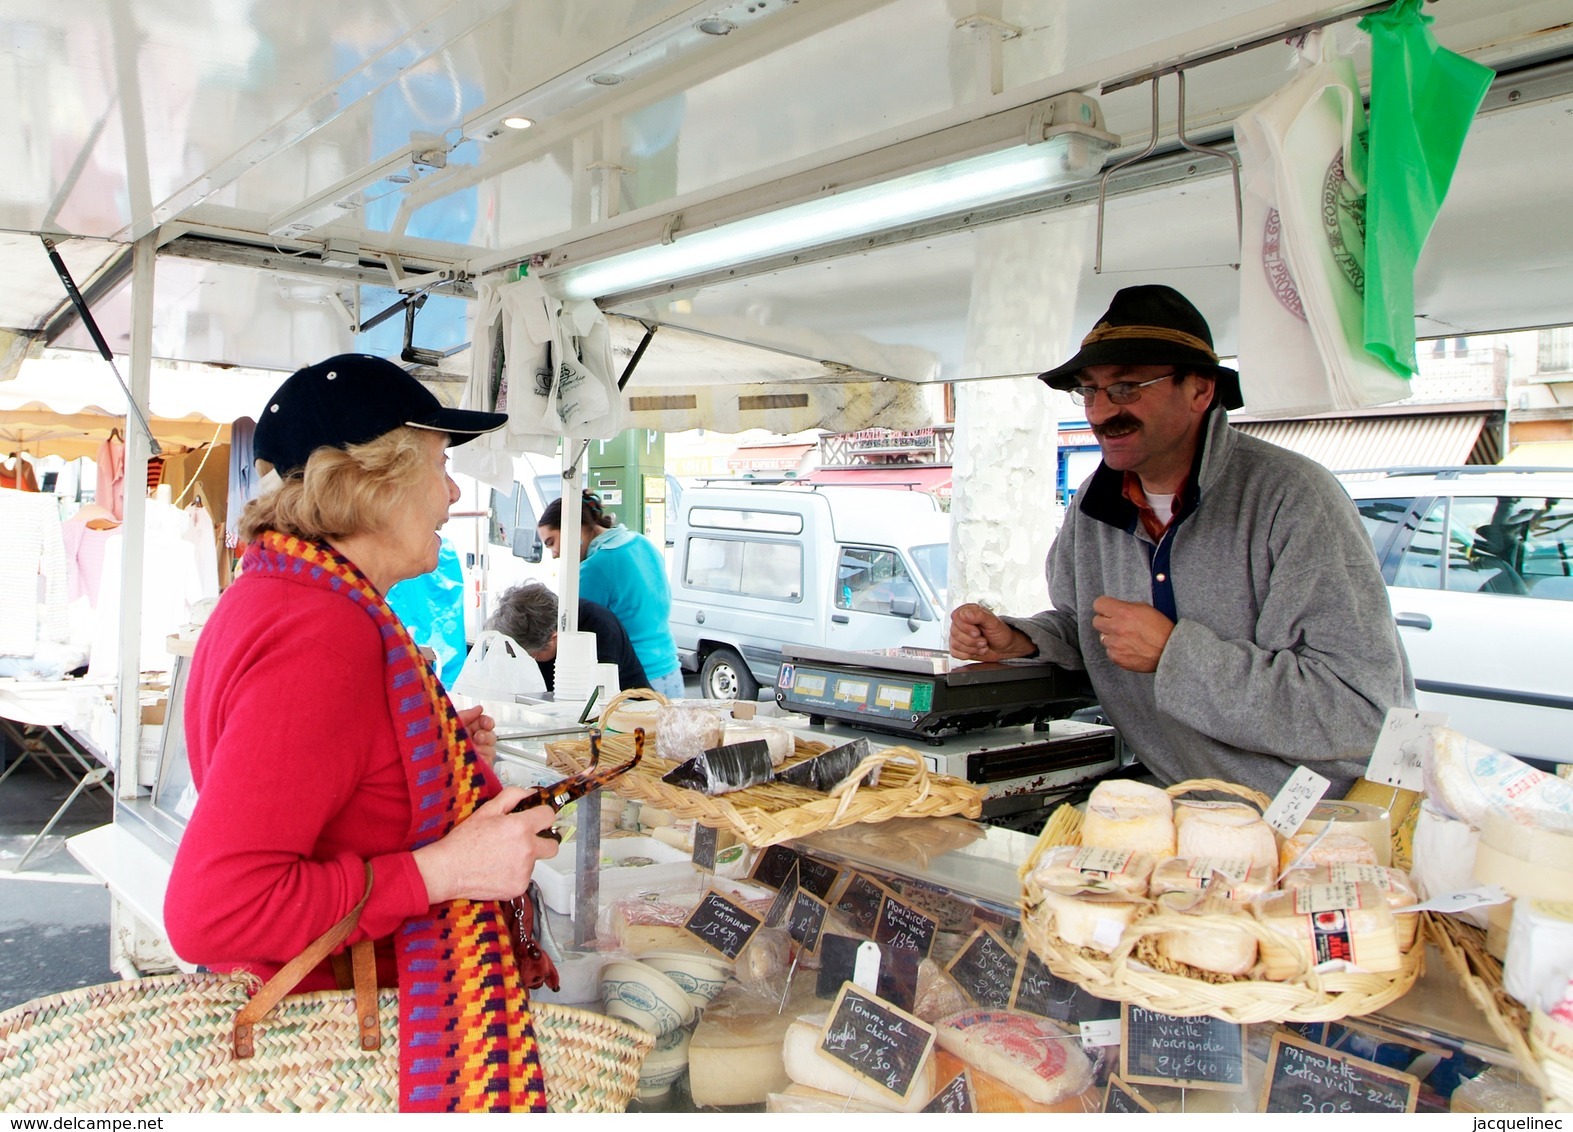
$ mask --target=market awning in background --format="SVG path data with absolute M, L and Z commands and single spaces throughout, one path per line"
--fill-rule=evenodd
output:
M 0 382 L 0 444 L 7 452 L 23 451 L 33 456 L 92 457 L 113 428 L 125 428 L 127 400 L 108 365 L 96 355 L 29 359 L 14 380 Z M 268 371 L 207 368 L 172 369 L 156 365 L 151 374 L 150 426 L 161 444 L 188 448 L 228 440 L 228 425 L 242 416 L 255 418 L 287 374 Z M 130 380 L 129 361 L 118 360 L 121 377 Z
M 1501 456 L 1500 413 L 1470 412 L 1273 421 L 1232 421 L 1241 431 L 1299 453 L 1336 472 L 1407 467 L 1498 463 Z
M 1514 444 L 1510 452 L 1501 460 L 1501 464 L 1525 467 L 1573 467 L 1573 441 L 1537 441 Z
M 737 449 L 727 460 L 728 469 L 739 472 L 760 471 L 791 471 L 799 468 L 806 453 L 815 449 L 815 444 L 799 444 L 744 446 Z
M 914 490 L 931 492 L 943 498 L 949 498 L 951 493 L 952 469 L 949 465 L 889 465 L 876 467 L 854 468 L 821 468 L 804 478 L 804 482 L 825 485 L 837 484 L 859 486 L 904 487 Z

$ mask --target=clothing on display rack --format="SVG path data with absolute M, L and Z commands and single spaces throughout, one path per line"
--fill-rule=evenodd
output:
M 31 658 L 39 652 L 40 644 L 64 645 L 69 639 L 68 600 L 68 572 L 58 502 L 52 494 L 0 488 L 0 530 L 6 533 L 0 541 L 0 656 Z
M 39 488 L 35 471 L 30 461 L 20 453 L 14 452 L 0 463 L 0 487 L 23 491 L 38 492 Z
M 124 520 L 124 506 L 125 444 L 118 429 L 114 429 L 99 448 L 95 458 L 97 473 L 96 501 L 108 508 L 116 519 Z
M 68 600 L 86 597 L 92 607 L 97 607 L 105 549 L 109 540 L 121 524 L 105 506 L 94 503 L 85 505 L 63 524 L 62 531 L 68 570 Z
M 255 423 L 250 417 L 241 417 L 232 423 L 228 470 L 227 498 L 225 504 L 225 544 L 232 548 L 239 546 L 238 522 L 245 505 L 258 494 L 259 486 L 254 463 L 254 439 Z

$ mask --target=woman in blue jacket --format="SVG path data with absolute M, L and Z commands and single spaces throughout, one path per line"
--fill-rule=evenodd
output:
M 610 609 L 626 630 L 653 689 L 670 698 L 682 698 L 684 689 L 676 647 L 668 626 L 671 599 L 664 556 L 651 540 L 625 527 L 604 511 L 599 497 L 588 491 L 583 493 L 580 540 L 581 558 L 579 597 Z M 562 505 L 560 498 L 546 505 L 537 531 L 554 558 L 560 557 Z

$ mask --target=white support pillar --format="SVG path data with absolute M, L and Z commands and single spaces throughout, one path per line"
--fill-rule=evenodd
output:
M 1058 407 L 1063 399 L 1032 377 L 957 383 L 952 536 L 949 592 L 953 607 L 968 601 L 984 601 L 999 612 L 1026 615 L 1049 607 L 1043 563 L 1063 516 L 1056 499 Z M 1075 214 L 1048 219 L 1034 218 L 997 226 L 980 234 L 968 327 L 967 368 L 972 373 L 1037 372 L 1059 363 L 1073 351 L 1073 319 L 1080 267 L 1093 237 L 1089 215 Z
M 119 749 L 115 756 L 117 795 L 124 798 L 136 797 L 138 785 L 138 750 L 140 735 L 141 612 L 145 558 L 147 509 L 146 500 L 147 465 L 150 453 L 148 439 L 135 415 L 129 412 L 125 426 L 126 438 L 119 639 L 118 687 L 116 696 Z M 154 302 L 154 269 L 158 235 L 156 231 L 138 240 L 134 246 L 132 282 L 133 320 L 128 383 L 131 394 L 146 420 L 149 416 L 151 373 L 151 327 Z

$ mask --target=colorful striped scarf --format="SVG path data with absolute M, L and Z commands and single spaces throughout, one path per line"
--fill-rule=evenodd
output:
M 428 1112 L 546 1111 L 545 1087 L 526 992 L 515 965 L 505 908 L 496 902 L 453 899 L 406 921 L 394 935 L 399 973 L 400 1110 Z M 244 570 L 278 574 L 343 595 L 364 610 L 377 626 L 384 642 L 387 695 L 410 790 L 412 818 L 407 847 L 413 850 L 442 838 L 487 799 L 488 787 L 474 750 L 451 702 L 402 623 L 356 567 L 328 545 L 267 531 L 246 550 Z

